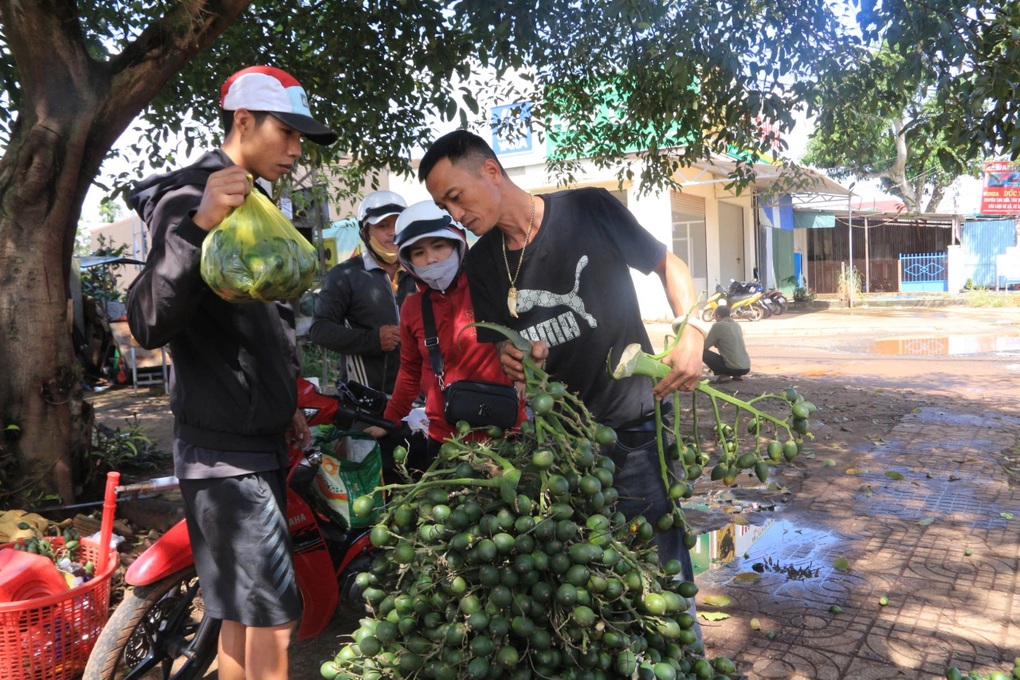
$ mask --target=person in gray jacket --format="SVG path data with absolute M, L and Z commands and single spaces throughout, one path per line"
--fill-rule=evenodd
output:
M 272 182 L 289 172 L 301 154 L 302 138 L 328 145 L 338 138 L 334 132 L 311 117 L 304 90 L 292 76 L 274 67 L 256 66 L 231 75 L 219 92 L 225 130 L 224 144 L 185 168 L 141 181 L 128 201 L 150 227 L 152 246 L 146 264 L 128 292 L 128 322 L 135 339 L 147 349 L 169 344 L 173 362 L 170 383 L 170 402 L 174 417 L 174 466 L 180 485 L 190 540 L 207 616 L 221 620 L 217 676 L 223 680 L 251 678 L 286 679 L 289 636 L 303 609 L 294 573 L 286 514 L 286 464 L 289 445 L 306 446 L 311 436 L 297 401 L 296 379 L 299 373 L 293 311 L 286 303 L 232 304 L 218 297 L 200 277 L 200 262 L 204 239 L 252 190 L 262 191 L 252 178 Z
M 415 291 L 414 281 L 397 263 L 394 230 L 397 217 L 406 206 L 405 200 L 396 192 L 381 190 L 368 194 L 358 207 L 359 229 L 366 251 L 359 257 L 353 257 L 333 267 L 327 274 L 315 299 L 312 324 L 309 330 L 309 339 L 315 344 L 344 355 L 344 378 L 391 395 L 399 366 L 399 308 L 406 296 Z

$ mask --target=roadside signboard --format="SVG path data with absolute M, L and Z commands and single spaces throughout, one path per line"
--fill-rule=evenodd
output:
M 980 214 L 990 214 L 1020 215 L 1020 167 L 1010 161 L 984 161 L 984 180 L 982 192 Z

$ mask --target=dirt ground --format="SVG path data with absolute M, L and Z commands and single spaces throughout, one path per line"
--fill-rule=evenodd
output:
M 800 461 L 796 473 L 778 477 L 787 493 L 776 502 L 796 505 L 798 488 L 813 477 L 830 474 L 825 461 L 836 460 L 870 443 L 882 441 L 906 415 L 930 408 L 950 411 L 999 413 L 1011 417 L 1020 416 L 1020 319 L 1015 308 L 979 309 L 949 306 L 945 307 L 876 307 L 864 309 L 793 309 L 785 315 L 754 323 L 740 322 L 752 360 L 752 372 L 744 381 L 723 383 L 718 388 L 746 399 L 793 386 L 820 408 L 812 418 L 813 441 L 807 446 L 811 455 Z M 159 388 L 135 392 L 129 387 L 87 396 L 95 406 L 98 421 L 114 427 L 137 422 L 161 445 L 169 449 L 172 432 L 166 397 Z M 292 653 L 291 678 L 315 678 L 320 663 L 338 650 L 347 622 L 335 619 L 333 628 L 317 640 L 295 644 Z M 669 326 L 650 322 L 648 329 L 654 344 L 660 344 Z M 718 484 L 706 482 L 697 487 L 702 500 L 722 491 Z M 1007 457 L 1001 461 L 1006 474 L 1015 477 L 1018 464 Z M 718 518 L 710 515 L 700 518 L 706 530 L 715 528 Z M 706 631 L 706 641 L 711 649 L 711 630 Z

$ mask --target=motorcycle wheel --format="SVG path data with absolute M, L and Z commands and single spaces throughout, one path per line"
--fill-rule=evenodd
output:
M 760 321 L 763 317 L 763 312 L 761 306 L 756 303 L 743 308 L 745 317 L 751 321 Z
M 788 299 L 784 296 L 781 295 L 774 298 L 776 305 L 776 314 L 780 315 L 785 312 L 788 308 Z
M 195 680 L 203 676 L 217 654 L 220 621 L 205 616 L 198 579 L 193 566 L 148 586 L 136 587 L 129 591 L 103 629 L 91 654 L 82 680 Z
M 715 307 L 705 307 L 701 313 L 701 319 L 706 322 L 711 322 L 715 320 Z

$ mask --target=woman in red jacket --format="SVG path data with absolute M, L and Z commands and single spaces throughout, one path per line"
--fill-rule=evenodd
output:
M 400 309 L 400 368 L 393 393 L 383 417 L 398 422 L 409 413 L 419 392 L 426 395 L 425 411 L 429 422 L 429 462 L 433 459 L 444 442 L 455 434 L 455 426 L 443 418 L 444 405 L 441 385 L 431 366 L 429 351 L 425 344 L 425 332 L 422 311 L 424 297 L 429 296 L 434 316 L 438 343 L 444 366 L 443 386 L 459 380 L 477 380 L 511 385 L 501 367 L 493 343 L 478 343 L 476 329 L 467 327 L 475 321 L 463 263 L 468 246 L 464 232 L 448 213 L 429 200 L 409 206 L 398 217 L 395 236 L 399 261 L 417 281 L 418 292 L 407 297 Z M 523 397 L 519 404 L 517 426 L 525 417 Z M 473 431 L 470 436 L 476 438 L 485 437 L 483 431 Z M 382 434 L 373 427 L 365 432 Z

